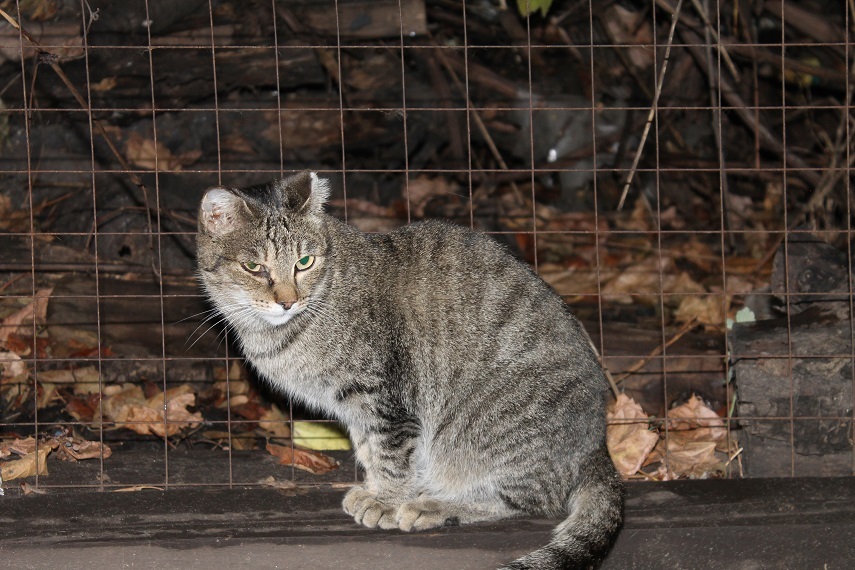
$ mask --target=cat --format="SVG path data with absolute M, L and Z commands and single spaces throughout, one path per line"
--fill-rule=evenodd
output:
M 604 557 L 621 524 L 624 488 L 606 449 L 604 399 L 607 383 L 588 335 L 557 293 L 496 241 L 481 233 L 440 221 L 417 222 L 389 233 L 365 234 L 322 211 L 329 192 L 328 181 L 306 171 L 283 180 L 241 189 L 218 187 L 207 190 L 200 206 L 196 256 L 203 289 L 234 331 L 247 361 L 275 388 L 307 406 L 325 412 L 346 426 L 365 477 L 344 495 L 343 509 L 366 527 L 412 531 L 526 515 L 567 516 L 545 546 L 503 567 L 509 569 L 593 568 Z

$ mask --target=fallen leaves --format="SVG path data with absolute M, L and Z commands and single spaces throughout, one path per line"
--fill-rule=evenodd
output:
M 112 454 L 111 448 L 98 442 L 79 439 L 75 440 L 67 437 L 49 439 L 47 444 L 55 451 L 59 459 L 70 461 L 79 461 L 88 459 L 105 458 L 109 458 Z
M 187 408 L 195 404 L 195 394 L 190 386 L 185 384 L 162 392 L 158 391 L 154 396 L 146 399 L 140 386 L 132 384 L 125 384 L 120 391 L 103 400 L 102 405 L 105 416 L 113 420 L 117 427 L 123 427 L 144 435 L 152 434 L 161 437 L 175 435 L 185 429 L 198 427 L 203 420 L 201 412 L 190 412 Z
M 658 432 L 650 430 L 649 419 L 640 406 L 624 394 L 620 394 L 612 408 L 607 414 L 607 442 L 613 462 L 622 476 L 626 479 L 638 472 L 645 460 L 659 440 Z
M 654 421 L 630 398 L 622 393 L 610 407 L 608 414 L 607 443 L 613 462 L 624 478 L 631 478 L 638 475 L 659 480 L 686 478 L 698 479 L 723 476 L 727 459 L 737 448 L 732 435 L 728 441 L 726 425 L 723 419 L 696 395 L 692 395 L 686 402 L 669 410 L 664 421 L 656 421 L 657 429 L 651 430 Z
M 452 181 L 444 177 L 430 177 L 426 175 L 421 175 L 414 179 L 409 180 L 404 190 L 405 197 L 408 201 L 412 214 L 416 218 L 422 218 L 426 216 L 429 205 L 435 201 L 447 201 L 450 197 L 452 208 L 458 208 L 457 203 L 469 198 L 461 188 Z
M 8 441 L 0 441 L 0 459 L 6 459 L 14 455 L 20 456 L 18 459 L 4 461 L 0 467 L 0 481 L 6 481 L 36 476 L 48 476 L 47 458 L 53 452 L 59 460 L 76 461 L 103 457 L 107 458 L 111 456 L 113 450 L 99 442 L 89 441 L 65 434 L 61 434 L 39 442 L 34 437 L 18 438 Z
M 296 421 L 293 424 L 293 440 L 294 444 L 308 449 L 317 450 L 350 450 L 351 446 L 348 437 L 334 424 L 327 422 L 318 422 Z
M 275 437 L 287 439 L 291 437 L 291 430 L 289 424 L 289 417 L 279 409 L 277 405 L 272 405 L 269 410 L 265 411 L 261 416 L 258 421 L 259 428 Z
M 200 159 L 202 155 L 200 149 L 174 155 L 165 144 L 159 141 L 155 144 L 154 140 L 143 137 L 137 133 L 131 133 L 125 143 L 125 155 L 131 163 L 143 169 L 173 172 L 179 171 L 185 166 L 191 165 Z
M 27 366 L 23 361 L 20 356 L 12 352 L 0 350 L 0 383 L 5 383 L 5 381 L 12 381 L 20 379 L 20 377 L 25 376 L 28 372 Z
M 25 334 L 32 333 L 34 322 L 37 324 L 44 324 L 47 310 L 47 306 L 48 300 L 53 289 L 51 288 L 45 288 L 37 291 L 35 295 L 27 305 L 15 312 L 5 317 L 0 324 L 0 344 L 6 344 L 11 335 L 21 331 Z
M 16 479 L 25 478 L 37 475 L 42 476 L 48 475 L 47 457 L 51 450 L 49 447 L 42 446 L 35 450 L 24 455 L 20 459 L 4 462 L 0 468 L 0 480 L 5 481 Z
M 267 451 L 279 459 L 280 464 L 294 467 L 315 474 L 324 474 L 337 468 L 339 464 L 334 458 L 315 451 L 303 449 L 296 447 L 286 446 L 268 443 L 266 447 Z

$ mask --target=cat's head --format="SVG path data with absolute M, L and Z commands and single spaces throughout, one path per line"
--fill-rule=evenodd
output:
M 322 207 L 329 194 L 329 184 L 314 173 L 306 172 L 267 184 L 241 189 L 218 187 L 207 190 L 202 200 L 198 218 L 197 257 L 202 282 L 214 303 L 232 322 L 254 329 L 271 325 L 282 325 L 305 310 L 311 300 L 322 294 L 321 288 L 328 248 L 328 243 Z

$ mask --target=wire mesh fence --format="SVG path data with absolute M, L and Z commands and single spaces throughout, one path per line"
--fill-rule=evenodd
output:
M 365 232 L 387 231 L 421 218 L 444 218 L 488 232 L 528 263 L 567 300 L 589 331 L 612 380 L 609 445 L 623 476 L 637 479 L 854 474 L 855 346 L 852 328 L 851 49 L 851 1 L 760 2 L 693 0 L 470 2 L 456 0 L 188 1 L 101 2 L 97 1 L 0 2 L 0 252 L 1 457 L 5 490 L 352 482 L 358 475 L 341 433 L 326 419 L 292 405 L 256 379 L 196 285 L 194 253 L 197 204 L 211 185 L 243 186 L 310 169 L 333 181 L 328 210 Z

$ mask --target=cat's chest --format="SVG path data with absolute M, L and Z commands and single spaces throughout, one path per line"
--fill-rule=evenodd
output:
M 299 342 L 283 348 L 274 348 L 267 352 L 261 353 L 247 352 L 247 356 L 256 370 L 275 387 L 293 398 L 313 407 L 323 409 L 336 415 L 341 415 L 340 404 L 336 396 L 343 381 L 342 376 L 346 371 L 328 359 L 321 357 L 314 351 L 303 348 Z

